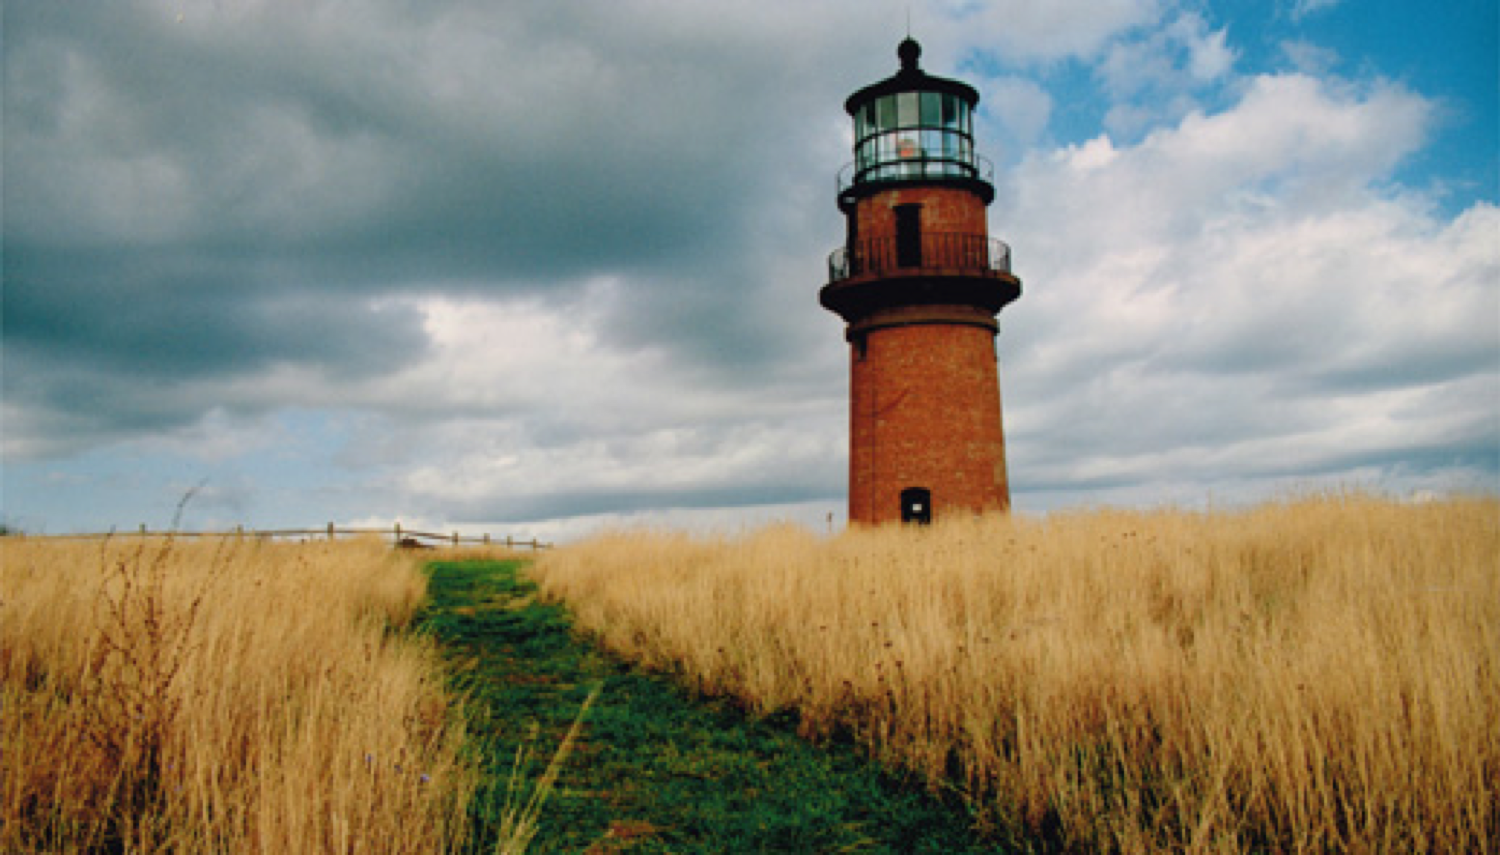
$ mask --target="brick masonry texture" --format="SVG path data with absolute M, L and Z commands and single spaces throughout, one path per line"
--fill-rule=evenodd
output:
M 850 518 L 854 523 L 877 524 L 901 519 L 900 493 L 908 487 L 930 489 L 934 520 L 946 515 L 1008 509 L 1009 502 L 996 354 L 993 331 L 975 325 L 937 323 L 874 329 L 851 347 L 851 407 Z
M 921 204 L 921 228 L 924 233 L 954 233 L 988 235 L 985 205 L 979 197 L 967 192 L 937 187 L 914 187 L 882 192 L 859 201 L 853 214 L 858 218 L 859 239 L 894 238 L 896 234 L 895 208 L 900 204 Z
M 910 305 L 871 306 L 872 314 L 850 318 L 851 361 L 849 518 L 852 524 L 878 524 L 902 520 L 901 492 L 913 487 L 929 490 L 932 518 L 1009 509 L 1009 502 L 993 312 L 981 306 L 927 305 L 917 297 L 925 279 L 968 272 L 932 270 L 908 282 L 914 296 Z M 850 212 L 855 240 L 895 239 L 898 206 L 919 205 L 921 234 L 951 233 L 988 236 L 986 204 L 979 194 L 958 187 L 916 183 L 883 190 L 858 201 Z

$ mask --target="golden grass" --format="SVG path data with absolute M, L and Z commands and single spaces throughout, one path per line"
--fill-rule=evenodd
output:
M 464 810 L 478 780 L 472 760 L 462 759 L 463 727 L 430 643 L 402 632 L 426 592 L 416 557 L 395 553 L 374 541 L 294 545 L 235 540 L 188 542 L 124 537 L 105 543 L 10 537 L 2 540 L 0 666 L 4 711 L 0 732 L 0 851 L 250 852 L 444 852 L 465 838 Z
M 1234 513 L 1085 511 L 1038 519 L 994 517 L 914 529 L 856 530 L 829 541 L 789 526 L 739 538 L 704 539 L 666 533 L 619 533 L 550 552 L 534 568 L 546 596 L 565 600 L 581 626 L 627 657 L 677 672 L 705 691 L 731 693 L 762 712 L 795 708 L 808 736 L 850 732 L 882 758 L 963 793 L 985 822 L 1075 851 L 1494 852 L 1500 824 L 1500 502 L 1487 498 L 1408 506 L 1359 495 L 1282 502 Z

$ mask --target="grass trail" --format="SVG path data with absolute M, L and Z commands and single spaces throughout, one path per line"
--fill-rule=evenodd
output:
M 964 809 L 930 796 L 913 783 L 895 780 L 847 745 L 819 749 L 797 738 L 790 721 L 754 720 L 727 702 L 693 697 L 666 678 L 642 674 L 573 637 L 563 610 L 534 601 L 534 587 L 521 572 L 523 562 L 434 562 L 423 624 L 441 643 L 477 716 L 470 730 L 485 746 L 486 784 L 472 811 L 481 851 L 495 851 L 518 750 L 525 752 L 520 780 L 534 787 L 592 691 L 601 689 L 584 719 L 581 735 L 564 758 L 556 788 L 541 809 L 530 852 L 880 852 L 925 853 L 995 852 L 994 844 L 974 837 Z M 511 792 L 512 803 L 527 798 Z

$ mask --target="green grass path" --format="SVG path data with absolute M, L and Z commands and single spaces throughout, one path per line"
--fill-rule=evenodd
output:
M 797 738 L 789 721 L 754 720 L 726 701 L 695 697 L 665 678 L 646 674 L 612 659 L 571 634 L 565 611 L 533 601 L 534 587 L 523 575 L 523 562 L 437 562 L 430 566 L 430 602 L 422 618 L 424 629 L 438 639 L 477 715 L 472 728 L 483 748 L 489 781 L 473 812 L 482 851 L 491 851 L 519 746 L 530 746 L 523 781 L 536 782 L 591 691 L 601 686 L 577 743 L 566 759 L 555 791 L 540 812 L 540 830 L 528 852 L 820 853 L 825 852 L 953 853 L 997 851 L 970 834 L 966 812 L 929 795 L 915 782 L 903 783 L 880 771 L 850 746 L 815 747 Z

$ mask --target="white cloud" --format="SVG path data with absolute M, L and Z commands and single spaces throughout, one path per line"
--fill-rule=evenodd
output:
M 1281 42 L 1280 50 L 1295 71 L 1315 76 L 1323 76 L 1339 64 L 1341 58 L 1337 51 L 1306 40 L 1294 39 Z
M 787 502 L 813 495 L 836 494 L 842 482 L 842 414 L 836 400 L 816 387 L 770 377 L 760 386 L 718 387 L 719 378 L 675 357 L 666 345 L 626 350 L 604 338 L 614 300 L 628 299 L 629 283 L 600 279 L 571 301 L 424 298 L 408 301 L 408 310 L 420 313 L 432 341 L 425 358 L 396 373 L 345 395 L 345 401 L 392 416 L 352 439 L 351 463 L 399 464 L 398 491 L 403 506 L 447 513 L 449 519 L 531 519 L 656 506 Z M 827 393 L 837 389 L 841 363 L 828 364 Z M 819 312 L 811 300 L 800 311 Z
M 1293 0 L 1291 15 L 1292 20 L 1299 21 L 1310 15 L 1339 5 L 1343 0 Z
M 1196 81 L 1209 82 L 1217 80 L 1229 73 L 1237 58 L 1237 52 L 1227 45 L 1227 28 L 1209 31 L 1201 18 L 1195 15 L 1184 15 L 1168 28 L 1189 52 L 1188 71 Z
M 1385 83 L 1361 89 L 1297 74 L 1252 78 L 1238 102 L 1219 114 L 1194 113 L 1133 145 L 1117 146 L 1105 137 L 1025 161 L 1013 181 L 1018 205 L 1004 219 L 1028 292 L 1007 314 L 1002 349 L 1013 477 L 1019 490 L 1061 484 L 1198 483 L 1276 473 L 1356 473 L 1403 456 L 1453 459 L 1492 466 L 1499 342 L 1500 211 L 1482 202 L 1451 223 L 1433 215 L 1422 194 L 1388 189 L 1383 182 L 1397 163 L 1421 144 L 1433 110 L 1427 100 Z
M 1370 183 L 1384 180 L 1394 166 L 1421 144 L 1432 109 L 1427 101 L 1396 86 L 1380 85 L 1365 93 L 1301 75 L 1263 76 L 1252 78 L 1234 109 L 1214 114 L 1190 113 L 1178 125 L 1154 131 L 1138 144 L 1120 149 L 1107 137 L 1028 158 L 1009 181 L 1017 204 L 1015 223 L 1045 222 L 1032 249 L 1018 243 L 1018 252 L 1085 261 L 1099 253 L 1139 253 L 1143 247 L 1170 247 L 1172 240 L 1207 226 L 1232 232 L 1244 221 L 1267 215 L 1266 208 L 1286 208 L 1295 213 L 1342 208 L 1369 200 Z M 1094 248 L 1093 253 L 1077 254 L 1079 246 Z
M 1044 88 L 1031 79 L 1014 76 L 1003 76 L 989 79 L 983 83 L 984 98 L 988 106 L 980 114 L 990 120 L 983 129 L 986 149 L 997 161 L 1009 160 L 1002 148 L 1009 147 L 1017 153 L 1029 150 L 1044 139 L 1052 117 L 1053 98 Z
M 1229 76 L 1239 54 L 1227 44 L 1228 28 L 1212 30 L 1204 18 L 1192 11 L 1178 11 L 1161 26 L 1133 31 L 1111 43 L 1096 69 L 1112 102 L 1104 123 L 1112 132 L 1133 137 L 1145 129 L 1177 119 L 1199 107 L 1200 96 Z
M 1160 0 L 1059 0 L 1040 4 L 1026 0 L 971 1 L 951 3 L 959 12 L 953 21 L 938 22 L 944 29 L 934 45 L 946 49 L 951 41 L 994 52 L 1010 61 L 1044 61 L 1071 57 L 1090 59 L 1121 33 L 1158 21 L 1166 4 Z M 927 45 L 927 35 L 919 28 L 917 35 Z

